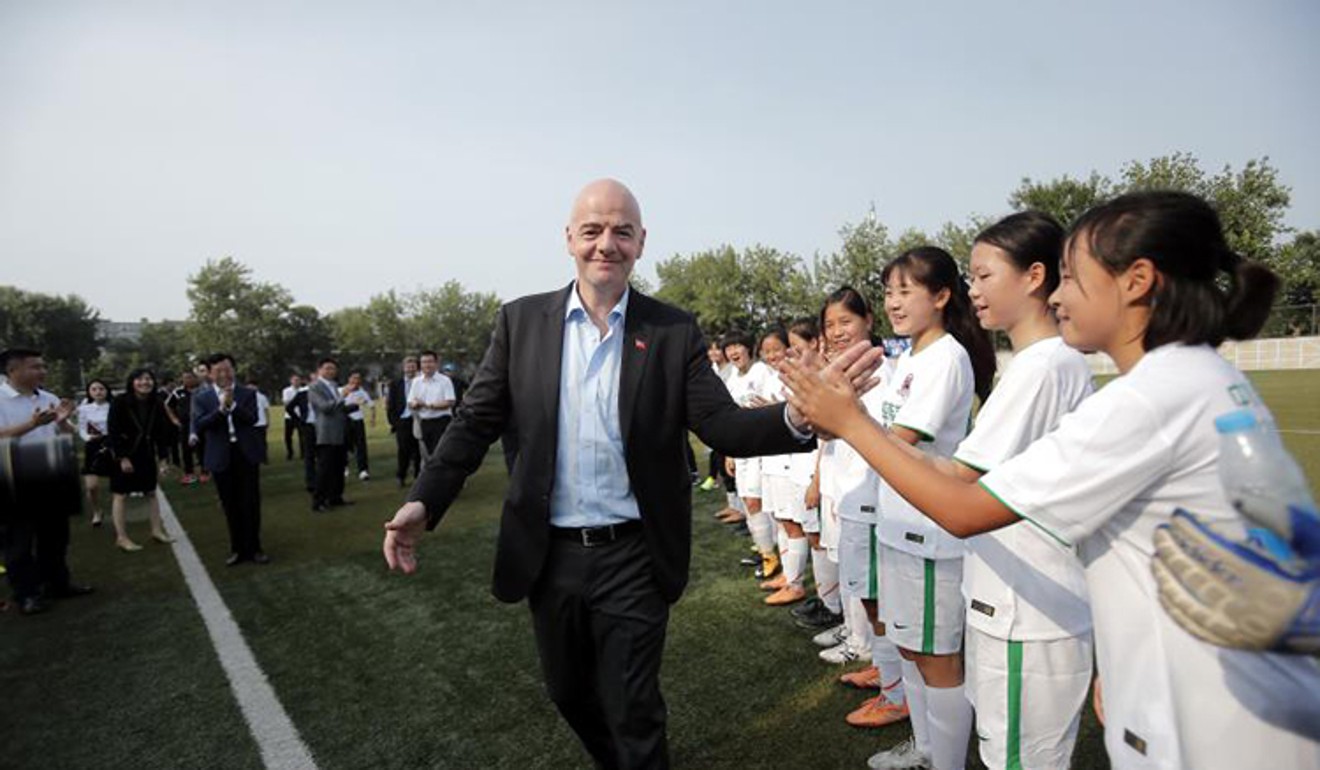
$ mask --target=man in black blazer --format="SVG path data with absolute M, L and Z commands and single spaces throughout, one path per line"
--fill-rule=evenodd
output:
M 690 428 L 706 443 L 731 456 L 780 454 L 811 449 L 810 437 L 791 424 L 784 405 L 739 409 L 709 365 L 701 333 L 691 315 L 629 289 L 628 278 L 645 242 L 640 210 L 628 188 L 610 179 L 589 184 L 576 199 L 566 232 L 567 247 L 576 264 L 577 280 L 564 290 L 521 298 L 501 308 L 489 349 L 453 421 L 399 511 L 387 525 L 383 552 L 391 569 L 416 570 L 415 548 L 424 530 L 434 528 L 514 414 L 519 447 L 504 505 L 494 571 L 494 596 L 506 602 L 529 599 L 539 654 L 550 697 L 600 767 L 667 767 L 666 710 L 657 682 L 669 610 L 687 583 L 691 542 L 691 482 L 683 448 Z
M 199 386 L 192 398 L 192 413 L 195 425 L 204 447 L 202 466 L 212 474 L 228 525 L 231 549 L 225 564 L 232 566 L 244 561 L 266 564 L 269 560 L 262 548 L 260 539 L 261 513 L 259 473 L 266 456 L 266 447 L 262 430 L 256 427 L 258 412 L 255 389 L 235 383 L 235 361 L 229 354 L 219 353 L 208 358 L 213 383 Z
M 402 361 L 402 377 L 390 382 L 387 400 L 387 420 L 390 426 L 390 431 L 395 435 L 397 451 L 397 469 L 396 476 L 400 486 L 403 487 L 410 467 L 415 478 L 420 472 L 420 450 L 418 440 L 414 433 L 414 420 L 407 403 L 408 387 L 417 374 L 419 362 L 416 356 L 408 355 Z

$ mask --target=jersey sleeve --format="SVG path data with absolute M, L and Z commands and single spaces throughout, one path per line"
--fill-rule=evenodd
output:
M 955 460 L 972 469 L 984 473 L 1027 448 L 1035 437 L 1041 436 L 1043 432 L 1039 422 L 1054 413 L 1053 397 L 1057 390 L 1056 376 L 1047 368 L 1033 367 L 1014 376 L 1002 379 L 978 414 L 972 431 L 959 445 L 953 455 Z
M 1110 518 L 1166 472 L 1173 457 L 1173 443 L 1160 431 L 1160 417 L 1152 405 L 1132 389 L 1110 384 L 1110 392 L 1102 391 L 1083 402 L 1076 411 L 1062 418 L 1057 429 L 1031 444 L 1025 451 L 1003 462 L 980 479 L 980 485 L 1009 509 L 1039 527 L 1064 544 L 1071 545 L 1100 528 Z
M 893 418 L 892 425 L 907 428 L 919 434 L 924 441 L 932 441 L 966 392 L 972 390 L 973 384 L 969 378 L 970 368 L 961 366 L 959 361 L 952 356 L 943 356 L 911 371 L 912 377 L 910 394 Z M 906 377 L 898 372 L 897 377 Z

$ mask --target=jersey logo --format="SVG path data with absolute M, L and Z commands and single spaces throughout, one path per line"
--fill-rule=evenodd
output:
M 995 607 L 979 600 L 973 599 L 971 602 L 971 609 L 982 613 L 989 617 L 993 617 L 996 611 Z
M 1252 401 L 1252 392 L 1249 386 L 1241 384 L 1236 384 L 1228 388 L 1229 395 L 1236 405 L 1241 406 L 1248 406 Z
M 913 374 L 909 372 L 906 376 L 898 392 L 899 397 L 906 399 L 909 396 L 911 387 L 913 380 Z
M 906 532 L 904 537 L 907 541 L 919 544 L 924 544 L 924 535 L 912 532 Z
M 876 510 L 874 506 L 864 505 L 860 507 L 861 512 L 866 513 L 874 513 Z
M 1147 741 L 1129 730 L 1124 729 L 1124 739 L 1125 743 L 1144 756 L 1147 754 Z

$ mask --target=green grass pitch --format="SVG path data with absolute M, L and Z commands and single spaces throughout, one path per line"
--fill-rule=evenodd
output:
M 386 573 L 380 553 L 381 525 L 402 498 L 392 476 L 393 443 L 382 427 L 372 433 L 374 480 L 347 485 L 355 506 L 325 514 L 310 513 L 299 464 L 285 462 L 272 432 L 273 459 L 264 471 L 265 546 L 275 561 L 267 567 L 223 567 L 227 533 L 211 486 L 182 488 L 172 479 L 163 486 L 278 695 L 322 768 L 558 768 L 587 766 L 586 758 L 543 694 L 525 606 L 500 605 L 487 593 L 504 475 L 501 455 L 493 451 L 436 534 L 424 543 L 421 572 L 411 578 Z M 75 519 L 70 559 L 76 579 L 96 584 L 97 593 L 32 618 L 0 613 L 1 766 L 20 768 L 259 768 L 262 763 L 169 549 L 154 544 L 131 556 L 113 550 L 110 529 L 92 530 L 85 515 Z M 870 753 L 907 737 L 905 725 L 867 732 L 846 727 L 842 718 L 863 696 L 834 683 L 838 671 L 818 661 L 807 634 L 794 627 L 785 611 L 765 608 L 753 580 L 736 563 L 747 547 L 710 518 L 723 495 L 695 493 L 695 542 L 691 585 L 672 615 L 662 682 L 670 710 L 671 757 L 677 767 L 860 767 Z M 1314 486 L 1320 481 L 1320 372 L 1272 372 L 1252 375 Z M 1079 768 L 1107 768 L 1097 726 L 1088 709 L 1074 764 Z M 146 526 L 138 503 L 132 532 L 145 542 Z

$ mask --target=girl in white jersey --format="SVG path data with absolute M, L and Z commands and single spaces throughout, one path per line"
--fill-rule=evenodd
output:
M 87 384 L 84 402 L 77 406 L 75 419 L 79 434 L 84 443 L 84 462 L 82 470 L 85 493 L 92 513 L 91 526 L 100 527 L 103 519 L 100 501 L 100 491 L 101 479 L 110 477 L 110 455 L 105 443 L 109 407 L 109 388 L 103 380 L 93 379 Z
M 880 614 L 886 632 L 900 650 L 915 743 L 907 749 L 900 747 L 878 763 L 907 761 L 913 754 L 927 755 L 938 770 L 964 767 L 973 714 L 963 691 L 964 604 L 961 595 L 964 545 L 914 508 L 897 490 L 880 480 L 877 525 L 881 581 Z M 879 409 L 867 410 L 900 440 L 926 455 L 948 458 L 967 432 L 974 396 L 987 397 L 996 361 L 989 335 L 979 327 L 955 260 L 946 252 L 935 247 L 916 247 L 888 263 L 881 276 L 886 288 L 885 309 L 896 334 L 910 337 L 912 347 L 899 357 L 894 373 L 881 389 Z
M 897 491 L 952 533 L 967 537 L 1026 521 L 1066 545 L 1077 545 L 1086 569 L 1100 676 L 1105 686 L 1105 743 L 1115 768 L 1320 768 L 1320 664 L 1303 656 L 1215 648 L 1187 633 L 1162 611 L 1151 569 L 1153 531 L 1183 507 L 1232 536 L 1243 537 L 1244 523 L 1221 487 L 1215 417 L 1248 406 L 1265 411 L 1249 381 L 1213 349 L 1226 338 L 1248 339 L 1262 328 L 1278 282 L 1267 269 L 1242 259 L 1227 248 L 1217 214 L 1203 200 L 1183 193 L 1148 192 L 1125 195 L 1086 212 L 1073 227 L 1063 256 L 1061 286 L 1052 296 L 1065 342 L 1080 349 L 1102 351 L 1113 359 L 1121 375 L 1085 401 L 1051 432 L 969 485 L 897 448 L 885 430 L 863 415 L 843 377 L 790 370 L 791 397 L 813 424 L 853 444 Z M 867 353 L 858 346 L 831 368 L 843 367 Z
M 803 493 L 795 492 L 792 477 L 795 454 L 762 456 L 763 508 L 774 518 L 782 571 L 778 576 L 762 583 L 761 588 L 774 592 L 765 597 L 765 603 L 772 606 L 785 606 L 801 601 L 806 597 L 803 581 L 809 554 L 808 544 L 800 523 L 804 514 Z M 763 334 L 758 346 L 761 360 L 776 372 L 789 349 L 788 331 L 781 326 L 775 326 Z M 786 395 L 777 374 L 765 403 L 784 402 Z
M 726 465 L 732 465 L 738 493 L 746 509 L 746 523 L 760 556 L 759 574 L 766 579 L 773 577 L 779 571 L 779 559 L 775 548 L 774 523 L 770 515 L 763 511 L 762 500 L 761 458 L 726 458 Z M 725 337 L 723 344 L 726 357 L 735 369 L 726 384 L 734 401 L 746 408 L 752 408 L 766 399 L 779 382 L 774 372 L 764 363 L 753 358 L 753 342 L 749 336 L 740 332 L 733 332 Z

